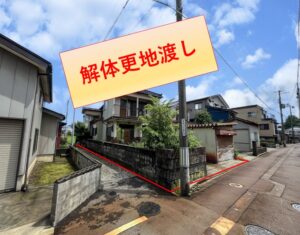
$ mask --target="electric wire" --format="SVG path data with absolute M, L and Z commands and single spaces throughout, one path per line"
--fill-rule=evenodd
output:
M 236 76 L 238 79 L 242 81 L 242 82 L 254 95 L 265 107 L 278 113 L 280 113 L 278 111 L 272 108 L 264 102 L 248 84 L 245 80 L 241 78 L 241 77 L 237 72 L 230 64 L 220 52 L 220 51 L 213 47 L 215 51 L 223 61 L 230 69 Z M 129 1 L 130 0 L 127 0 L 110 28 L 107 33 L 104 39 L 105 40 L 106 40 L 115 26 L 119 19 L 121 15 L 125 9 Z M 151 0 L 157 3 L 161 4 L 168 7 L 177 13 L 181 14 L 182 16 L 183 17 L 187 19 L 188 17 L 167 3 L 157 0 Z M 143 20 L 144 16 L 142 16 L 137 23 L 134 28 Z M 153 5 L 149 8 L 148 12 L 150 12 L 153 6 Z M 299 26 L 298 28 L 298 37 L 299 35 Z M 299 65 L 298 67 L 298 76 L 299 74 Z M 300 16 L 300 10 L 299 11 L 299 18 Z M 299 57 L 299 53 L 298 54 L 298 58 L 300 58 Z M 299 9 L 300 9 L 300 5 L 299 4 Z M 299 62 L 299 60 L 300 59 L 298 59 L 298 64 Z
M 115 26 L 123 12 L 128 4 L 128 2 L 131 0 L 126 0 L 126 1 L 118 15 L 115 19 L 112 25 L 108 31 L 107 32 L 104 38 L 105 41 L 109 36 Z

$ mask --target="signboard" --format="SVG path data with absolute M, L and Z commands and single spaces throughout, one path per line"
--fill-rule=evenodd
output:
M 60 55 L 64 70 L 74 107 L 76 108 L 98 102 L 173 82 L 218 70 L 204 16 L 200 16 L 136 33 L 72 50 L 60 53 Z

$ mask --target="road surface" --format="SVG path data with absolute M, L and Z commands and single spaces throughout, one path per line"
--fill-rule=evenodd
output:
M 258 225 L 278 235 L 300 235 L 300 212 L 292 207 L 291 203 L 300 203 L 300 145 L 291 145 L 286 148 L 278 149 L 212 180 L 203 184 L 199 191 L 187 198 L 177 197 L 161 191 L 136 178 L 130 176 L 123 178 L 121 173 L 115 168 L 111 173 L 117 177 L 107 177 L 113 180 L 100 192 L 94 195 L 91 199 L 65 219 L 55 230 L 55 234 L 105 234 L 111 232 L 115 234 L 132 235 L 136 234 L 145 235 L 162 234 L 166 235 L 187 234 L 244 234 L 246 225 Z

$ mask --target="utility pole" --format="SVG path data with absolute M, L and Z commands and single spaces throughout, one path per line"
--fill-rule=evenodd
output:
M 188 196 L 190 192 L 189 181 L 189 155 L 188 140 L 187 133 L 186 104 L 186 91 L 185 80 L 181 80 L 178 82 L 179 104 L 179 123 L 180 131 L 179 129 L 180 149 L 180 177 L 181 195 L 184 196 Z M 182 13 L 183 9 L 182 4 L 182 0 L 176 0 L 176 17 L 177 21 L 181 21 L 182 19 Z
M 69 98 L 67 102 L 66 113 L 65 119 L 66 121 L 66 126 L 64 136 L 66 137 L 67 136 L 67 132 L 68 120 L 68 110 L 70 98 Z
M 281 129 L 282 134 L 281 132 L 281 139 L 283 143 L 283 146 L 286 147 L 285 138 L 285 130 L 283 120 L 283 115 L 282 110 L 284 107 L 284 106 L 281 101 L 281 92 L 279 89 L 278 93 L 279 97 L 279 106 L 280 110 L 281 124 L 282 128 Z
M 75 112 L 76 110 L 73 106 L 73 117 L 72 130 L 71 145 L 74 145 L 74 139 L 75 125 Z
M 300 119 L 300 93 L 299 84 L 297 81 L 297 96 L 298 108 L 299 112 L 298 116 Z M 300 67 L 299 62 L 299 58 L 298 60 L 298 66 L 297 64 L 298 67 L 298 71 L 299 69 L 299 65 Z
M 289 107 L 290 113 L 290 122 L 292 130 L 292 143 L 294 143 L 294 127 L 292 113 L 292 108 L 293 108 L 295 107 L 290 105 L 290 104 L 286 105 Z

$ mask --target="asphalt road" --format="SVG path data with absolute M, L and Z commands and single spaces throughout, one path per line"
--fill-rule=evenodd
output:
M 292 208 L 291 203 L 300 202 L 300 145 L 295 145 L 279 149 L 256 159 L 219 177 L 202 184 L 201 190 L 186 198 L 177 197 L 163 192 L 133 177 L 122 178 L 120 173 L 112 172 L 115 176 L 119 174 L 120 178 L 116 177 L 114 182 L 105 187 L 103 191 L 98 193 L 64 220 L 55 230 L 55 234 L 105 234 L 115 230 L 112 234 L 123 231 L 121 234 L 139 234 L 143 235 L 164 234 L 174 235 L 179 234 L 244 234 L 246 225 L 258 225 L 278 235 L 300 235 L 300 212 Z

